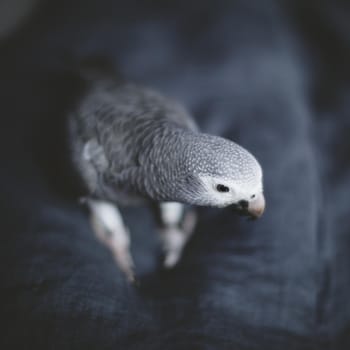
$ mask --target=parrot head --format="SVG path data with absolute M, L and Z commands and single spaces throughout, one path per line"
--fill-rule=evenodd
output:
M 260 165 L 254 156 L 244 148 L 229 140 L 219 137 L 205 134 L 201 134 L 200 139 L 193 143 L 189 152 L 187 169 L 191 183 L 193 184 L 191 194 L 193 204 L 218 207 L 225 207 L 231 205 L 240 213 L 256 218 L 260 217 L 263 213 L 265 208 L 265 201 L 263 191 L 263 173 Z

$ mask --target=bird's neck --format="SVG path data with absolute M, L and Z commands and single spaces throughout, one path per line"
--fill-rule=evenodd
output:
M 148 179 L 143 182 L 147 196 L 158 201 L 170 201 L 189 202 L 186 185 L 186 181 L 189 158 L 189 152 L 192 143 L 195 138 L 196 133 L 188 129 L 172 124 L 167 124 L 160 127 L 149 135 L 149 141 L 143 152 L 143 166 Z

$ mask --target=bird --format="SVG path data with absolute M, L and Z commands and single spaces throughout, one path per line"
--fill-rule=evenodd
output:
M 124 222 L 119 209 L 122 206 L 139 205 L 149 205 L 156 210 L 164 253 L 164 267 L 172 268 L 179 262 L 185 245 L 193 233 L 197 219 L 194 210 L 186 210 L 187 206 L 232 207 L 237 211 L 253 218 L 258 218 L 263 214 L 265 207 L 262 168 L 257 159 L 246 149 L 234 142 L 222 137 L 201 132 L 191 115 L 181 103 L 151 88 L 120 79 L 114 72 L 92 69 L 81 74 L 86 83 L 84 91 L 68 114 L 67 131 L 71 161 L 84 187 L 84 194 L 81 199 L 89 208 L 91 225 L 96 235 L 111 251 L 118 265 L 129 281 L 135 282 L 134 265 L 130 250 L 130 233 Z

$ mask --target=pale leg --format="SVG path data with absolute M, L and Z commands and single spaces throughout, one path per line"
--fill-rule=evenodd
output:
M 117 207 L 109 202 L 89 199 L 87 201 L 91 214 L 91 223 L 94 231 L 98 239 L 110 249 L 115 259 L 117 264 L 126 276 L 129 281 L 134 282 L 134 272 L 133 270 L 134 266 L 129 247 L 130 245 L 130 241 L 129 232 L 126 226 L 124 225 L 122 217 Z
M 196 222 L 196 214 L 192 211 L 184 212 L 184 207 L 181 203 L 169 202 L 167 203 L 161 203 L 159 208 L 160 210 L 160 217 L 161 227 L 159 229 L 165 255 L 164 263 L 164 267 L 171 268 L 177 264 L 181 257 L 184 248 L 187 242 L 193 233 Z

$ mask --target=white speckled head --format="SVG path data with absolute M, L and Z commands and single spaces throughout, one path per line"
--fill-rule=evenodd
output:
M 189 172 L 199 180 L 200 186 L 197 186 L 196 197 L 194 204 L 220 207 L 224 207 L 233 204 L 244 203 L 247 209 L 259 200 L 260 206 L 264 206 L 265 202 L 263 198 L 263 176 L 261 166 L 253 155 L 242 147 L 233 142 L 223 138 L 204 134 L 200 134 L 198 139 L 192 144 L 187 164 Z M 259 208 L 259 214 L 261 214 L 264 208 Z

